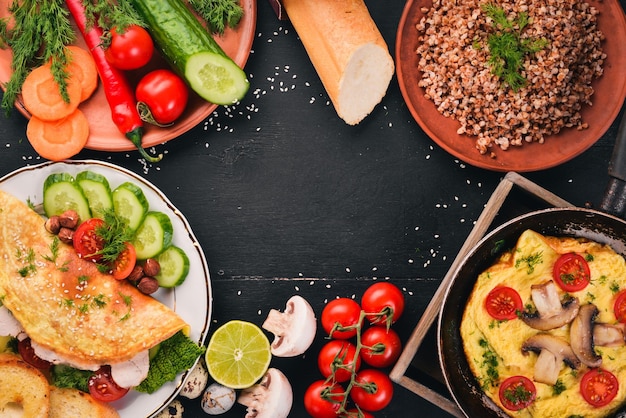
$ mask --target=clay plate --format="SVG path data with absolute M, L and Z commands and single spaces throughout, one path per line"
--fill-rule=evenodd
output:
M 88 149 L 107 151 L 127 151 L 135 149 L 134 145 L 122 135 L 110 118 L 110 110 L 101 86 L 99 86 L 93 96 L 79 106 L 85 114 L 90 124 L 90 135 L 86 145 Z M 240 67 L 244 67 L 250 53 L 256 29 L 256 0 L 241 0 L 240 3 L 244 10 L 244 15 L 235 29 L 227 29 L 222 36 L 215 36 L 215 40 L 222 48 Z M 177 137 L 196 126 L 206 118 L 216 109 L 217 105 L 208 102 L 191 92 L 186 110 L 175 124 L 167 128 L 160 128 L 147 124 L 142 143 L 144 147 L 148 147 L 160 144 Z M 168 68 L 167 64 L 156 52 L 153 60 L 143 69 L 127 73 L 131 84 L 135 85 L 142 75 L 156 68 Z M 3 86 L 9 79 L 12 73 L 11 68 L 11 60 L 12 54 L 10 49 L 0 49 L 0 82 Z M 0 0 L 0 17 L 5 17 L 9 15 L 8 8 L 12 0 Z M 18 111 L 28 118 L 29 114 L 18 100 L 16 107 Z M 85 47 L 84 40 L 78 31 L 75 44 Z
M 623 10 L 617 0 L 586 0 L 601 12 L 598 19 L 599 29 L 607 36 L 602 46 L 607 56 L 604 66 L 604 74 L 592 84 L 595 92 L 591 99 L 594 106 L 585 105 L 581 111 L 583 121 L 589 123 L 589 128 L 581 131 L 574 129 L 564 129 L 559 134 L 546 137 L 544 144 L 533 143 L 503 151 L 495 146 L 496 158 L 480 154 L 474 145 L 475 141 L 472 137 L 457 134 L 459 123 L 440 114 L 433 103 L 424 97 L 424 90 L 417 84 L 422 75 L 417 66 L 418 58 L 416 51 L 418 43 L 418 33 L 415 26 L 424 15 L 422 8 L 429 8 L 432 4 L 432 0 L 409 0 L 406 4 L 398 28 L 396 46 L 396 66 L 399 85 L 405 101 L 413 117 L 429 137 L 450 154 L 473 166 L 496 171 L 510 171 L 527 172 L 545 169 L 559 165 L 579 155 L 590 147 L 605 134 L 617 116 L 626 96 L 626 21 Z

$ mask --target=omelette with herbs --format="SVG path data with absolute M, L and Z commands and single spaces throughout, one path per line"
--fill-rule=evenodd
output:
M 464 312 L 460 330 L 465 353 L 470 367 L 484 392 L 508 415 L 516 417 L 586 417 L 604 417 L 613 414 L 626 400 L 626 347 L 625 340 L 626 306 L 626 261 L 609 246 L 578 238 L 544 236 L 528 229 L 519 238 L 514 249 L 506 252 L 488 269 L 479 275 Z

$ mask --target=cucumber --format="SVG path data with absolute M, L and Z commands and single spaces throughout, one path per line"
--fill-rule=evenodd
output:
M 113 207 L 116 215 L 124 220 L 129 228 L 134 232 L 140 226 L 149 208 L 149 204 L 141 188 L 130 182 L 121 183 L 112 193 Z
M 221 105 L 227 105 L 235 103 L 243 98 L 249 87 L 249 82 L 245 73 L 222 49 L 186 6 L 185 2 L 178 0 L 130 0 L 131 4 L 143 20 L 155 43 L 171 66 L 182 76 L 196 93 L 209 102 Z
M 168 288 L 177 286 L 183 283 L 189 271 L 189 260 L 185 252 L 180 248 L 172 245 L 168 247 L 155 258 L 160 263 L 160 272 L 155 277 L 161 287 Z
M 136 252 L 137 259 L 142 260 L 155 257 L 171 244 L 173 233 L 173 227 L 170 218 L 162 212 L 151 211 L 146 214 L 143 221 L 137 230 L 133 242 Z
M 82 190 L 72 175 L 68 173 L 53 173 L 46 178 L 43 187 L 43 206 L 45 215 L 49 217 L 56 215 L 60 215 L 67 210 L 73 210 L 77 212 L 81 222 L 91 218 L 91 213 L 88 202 Z
M 113 204 L 110 186 L 108 181 L 105 176 L 88 170 L 84 170 L 76 175 L 76 182 L 78 183 L 87 199 L 91 212 L 92 216 L 103 219 L 106 211 L 113 209 Z

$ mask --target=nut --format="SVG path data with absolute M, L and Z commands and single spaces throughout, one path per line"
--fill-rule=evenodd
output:
M 135 266 L 127 278 L 130 282 L 136 283 L 138 282 L 145 276 L 143 268 L 139 265 L 135 265 Z
M 66 227 L 71 229 L 75 229 L 78 224 L 79 220 L 79 216 L 77 212 L 73 210 L 68 210 L 64 212 L 59 216 L 59 221 L 62 227 Z
M 68 244 L 72 244 L 73 240 L 74 230 L 69 228 L 63 227 L 61 227 L 58 233 L 58 237 L 61 241 L 62 242 Z
M 50 233 L 55 235 L 59 233 L 61 226 L 59 218 L 59 216 L 52 216 L 45 221 L 45 229 Z
M 143 276 L 137 284 L 137 288 L 144 294 L 151 294 L 157 291 L 159 287 L 158 281 L 154 278 L 149 276 Z
M 145 262 L 143 268 L 144 273 L 145 275 L 153 277 L 159 274 L 160 270 L 160 265 L 158 261 L 156 259 L 152 258 L 148 258 Z

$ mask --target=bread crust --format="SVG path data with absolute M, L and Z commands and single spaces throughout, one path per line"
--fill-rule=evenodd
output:
M 21 408 L 23 415 L 17 415 L 26 418 L 48 418 L 50 403 L 50 393 L 48 381 L 44 375 L 37 369 L 31 366 L 19 357 L 12 354 L 0 354 L 0 416 L 9 416 L 11 412 Z

